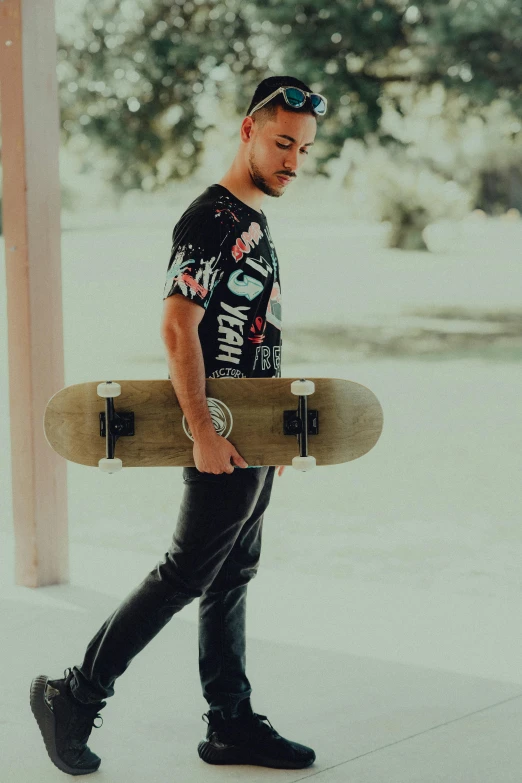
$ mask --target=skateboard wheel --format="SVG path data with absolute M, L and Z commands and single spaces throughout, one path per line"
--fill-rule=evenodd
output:
M 121 385 L 115 382 L 104 382 L 97 385 L 97 392 L 98 396 L 105 398 L 109 398 L 119 396 L 121 393 Z
M 99 469 L 103 472 L 110 473 L 119 472 L 122 468 L 122 460 L 118 458 L 111 459 L 107 458 L 101 458 L 98 463 Z
M 302 379 L 291 382 L 291 389 L 292 393 L 299 396 L 303 396 L 313 394 L 315 390 L 315 386 L 314 382 L 308 380 Z
M 316 467 L 316 460 L 314 456 L 310 456 L 305 457 L 297 456 L 292 459 L 292 466 L 296 469 L 300 471 L 305 472 L 310 470 Z

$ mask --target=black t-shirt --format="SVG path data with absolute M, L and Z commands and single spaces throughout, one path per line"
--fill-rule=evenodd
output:
M 171 255 L 168 267 L 163 299 L 179 293 L 207 310 L 198 327 L 204 360 L 206 378 L 281 377 L 281 290 L 278 260 L 265 215 L 246 205 L 222 185 L 213 184 L 191 203 L 174 228 Z

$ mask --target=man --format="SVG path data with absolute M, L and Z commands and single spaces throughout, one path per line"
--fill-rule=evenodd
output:
M 259 84 L 240 130 L 240 145 L 232 165 L 220 182 L 212 185 L 189 206 L 176 225 L 164 293 L 162 331 L 172 383 L 194 439 L 193 455 L 196 468 L 183 468 L 184 494 L 172 544 L 165 556 L 105 622 L 88 645 L 82 665 L 65 671 L 63 679 L 51 680 L 42 675 L 32 680 L 30 702 L 51 759 L 60 770 L 74 775 L 95 772 L 102 761 L 86 746 L 96 717 L 114 691 L 114 684 L 133 659 L 179 610 L 198 597 L 200 601 L 199 624 L 199 667 L 203 693 L 211 709 L 202 716 L 208 724 L 206 739 L 197 746 L 200 758 L 210 764 L 250 764 L 278 768 L 305 768 L 314 763 L 314 750 L 280 737 L 265 716 L 254 713 L 250 703 L 251 687 L 245 672 L 245 621 L 247 584 L 258 570 L 263 516 L 270 499 L 275 470 L 274 466 L 249 466 L 231 443 L 214 429 L 205 394 L 205 378 L 281 377 L 281 289 L 277 256 L 261 205 L 265 195 L 280 197 L 296 176 L 315 138 L 318 117 L 326 112 L 326 100 L 294 77 L 270 77 Z

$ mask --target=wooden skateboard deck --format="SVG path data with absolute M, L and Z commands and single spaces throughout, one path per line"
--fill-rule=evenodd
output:
M 361 457 L 373 448 L 382 432 L 383 416 L 381 405 L 373 393 L 363 385 L 348 380 L 331 378 L 311 378 L 316 389 L 311 393 L 292 393 L 291 384 L 299 378 L 206 379 L 206 395 L 212 420 L 217 432 L 231 442 L 250 466 L 292 465 L 293 458 L 305 454 L 313 456 L 318 466 L 347 462 Z M 104 458 L 120 458 L 124 467 L 184 466 L 194 467 L 193 442 L 188 423 L 179 404 L 171 380 L 122 380 L 111 382 L 88 382 L 68 386 L 57 392 L 49 401 L 44 414 L 44 431 L 49 444 L 60 455 L 72 462 L 97 467 Z M 98 395 L 98 384 L 121 386 L 121 394 L 108 399 Z M 309 422 L 306 437 L 302 423 L 305 419 Z

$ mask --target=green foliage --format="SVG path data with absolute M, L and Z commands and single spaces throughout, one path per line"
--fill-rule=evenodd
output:
M 283 0 L 186 0 L 99 0 L 87 4 L 74 29 L 59 35 L 58 68 L 63 140 L 86 139 L 82 152 L 87 166 L 97 165 L 101 154 L 108 153 L 112 163 L 106 166 L 105 175 L 121 193 L 130 188 L 157 189 L 169 181 L 188 177 L 200 165 L 206 130 L 215 126 L 212 99 L 239 118 L 244 115 L 256 86 L 264 77 L 284 73 L 292 74 L 329 98 L 329 114 L 319 120 L 314 160 L 317 172 L 327 177 L 327 163 L 340 155 L 346 139 L 374 139 L 384 146 L 403 144 L 382 127 L 383 107 L 389 102 L 401 116 L 406 114 L 413 96 L 441 82 L 454 106 L 459 95 L 466 98 L 460 113 L 479 112 L 499 95 L 509 101 L 516 113 L 521 110 L 522 20 L 520 5 L 512 0 L 435 0 L 408 5 L 407 0 L 318 0 L 296 3 Z
M 429 70 L 438 75 L 442 84 L 449 89 L 458 89 L 470 98 L 470 105 L 476 107 L 487 106 L 496 98 L 501 97 L 510 102 L 513 112 L 520 116 L 522 109 L 522 94 L 520 90 L 522 63 L 522 9 L 519 0 L 440 0 L 430 4 L 430 14 L 429 35 L 432 46 L 425 62 Z
M 77 31 L 59 37 L 58 62 L 62 127 L 65 141 L 80 134 L 99 145 L 115 159 L 108 178 L 119 191 L 144 186 L 150 191 L 172 179 L 183 179 L 197 168 L 202 150 L 205 130 L 215 126 L 201 111 L 203 99 L 223 93 L 223 81 L 244 70 L 256 70 L 254 80 L 263 78 L 256 69 L 253 45 L 249 38 L 248 9 L 236 2 L 225 4 L 203 1 L 175 3 L 169 1 L 104 0 L 86 5 Z M 242 42 L 242 49 L 232 46 L 233 42 Z M 91 166 L 96 164 L 95 153 L 90 162 Z

